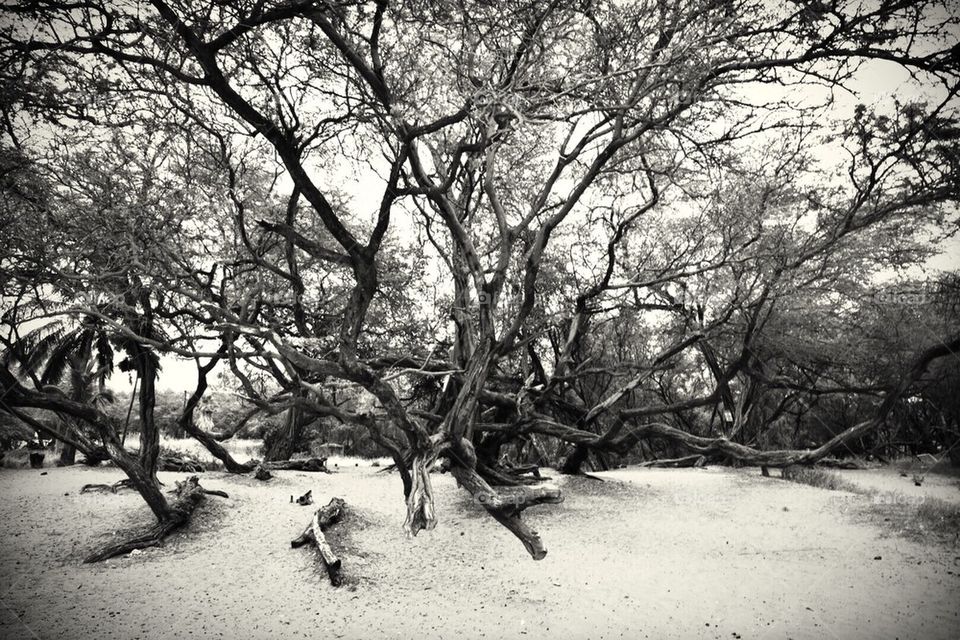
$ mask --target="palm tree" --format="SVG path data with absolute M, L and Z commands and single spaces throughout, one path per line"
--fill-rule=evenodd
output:
M 56 388 L 75 401 L 92 404 L 101 404 L 113 401 L 113 394 L 105 385 L 114 368 L 114 351 L 109 337 L 102 325 L 92 320 L 85 318 L 76 324 L 66 320 L 54 320 L 21 337 L 0 355 L 4 363 L 32 379 L 38 388 Z M 74 465 L 76 452 L 75 445 L 63 441 L 59 465 Z M 84 427 L 74 419 L 65 419 L 63 426 L 67 433 L 74 433 Z

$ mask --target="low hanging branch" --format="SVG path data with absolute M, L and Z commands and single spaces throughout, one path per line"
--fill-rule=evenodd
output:
M 291 541 L 291 548 L 298 548 L 311 542 L 315 543 L 326 568 L 331 583 L 334 587 L 342 585 L 342 577 L 341 572 L 342 562 L 326 540 L 324 533 L 329 527 L 341 521 L 345 514 L 346 505 L 343 499 L 335 497 L 331 499 L 329 503 L 315 512 L 311 521 L 303 532 L 295 539 Z
M 724 437 L 711 438 L 693 435 L 666 424 L 654 423 L 636 427 L 632 432 L 633 436 L 645 437 L 656 436 L 672 440 L 699 454 L 721 454 L 746 464 L 765 467 L 786 467 L 794 465 L 811 465 L 821 461 L 842 445 L 875 430 L 883 424 L 895 404 L 924 373 L 933 360 L 960 352 L 960 335 L 947 342 L 943 342 L 927 349 L 917 356 L 901 378 L 889 388 L 880 407 L 872 418 L 861 422 L 839 433 L 818 448 L 806 450 L 783 450 L 763 451 L 733 442 Z
M 186 480 L 177 483 L 175 492 L 176 496 L 167 513 L 159 522 L 144 533 L 119 544 L 111 545 L 87 557 L 83 562 L 88 563 L 97 562 L 128 553 L 135 550 L 159 546 L 168 535 L 188 523 L 193 512 L 200 503 L 205 499 L 206 495 L 217 495 L 223 497 L 228 497 L 222 492 L 207 491 L 200 485 L 197 476 L 192 476 Z
M 547 485 L 527 486 L 491 487 L 475 470 L 460 466 L 453 466 L 450 470 L 460 485 L 470 493 L 487 511 L 492 517 L 509 530 L 520 540 L 533 559 L 540 560 L 546 556 L 547 552 L 537 532 L 521 520 L 521 513 L 526 508 L 537 504 L 560 503 L 563 499 L 559 488 Z

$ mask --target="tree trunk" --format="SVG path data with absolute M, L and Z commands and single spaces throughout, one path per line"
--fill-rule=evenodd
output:
M 159 455 L 159 432 L 156 425 L 154 412 L 156 397 L 155 387 L 157 371 L 157 366 L 154 354 L 146 348 L 137 344 L 134 349 L 137 360 L 136 364 L 140 378 L 139 410 L 140 424 L 140 449 L 139 456 L 142 467 L 155 477 Z
M 68 443 L 63 443 L 60 455 L 58 462 L 59 466 L 69 466 L 75 464 L 76 448 L 72 445 Z
M 406 498 L 407 508 L 407 514 L 403 528 L 410 536 L 415 536 L 422 530 L 432 530 L 436 525 L 437 521 L 434 507 L 431 481 L 429 475 L 429 470 L 436 458 L 436 454 L 419 454 L 413 459 L 410 470 L 411 482 L 411 488 Z
M 274 461 L 289 460 L 295 451 L 297 444 L 301 441 L 304 422 L 302 409 L 295 404 L 287 412 L 284 426 L 281 433 L 277 435 L 264 454 L 265 461 Z
M 586 462 L 589 452 L 589 447 L 582 445 L 576 445 L 563 462 L 559 470 L 562 474 L 569 475 L 577 475 L 582 473 L 581 467 Z
M 175 500 L 170 506 L 163 518 L 155 525 L 142 534 L 121 543 L 110 545 L 101 550 L 90 555 L 83 562 L 88 563 L 98 562 L 136 550 L 160 545 L 164 538 L 187 523 L 196 507 L 203 501 L 208 493 L 216 495 L 225 495 L 220 492 L 207 492 L 200 486 L 197 476 L 192 476 L 186 480 L 177 483 Z

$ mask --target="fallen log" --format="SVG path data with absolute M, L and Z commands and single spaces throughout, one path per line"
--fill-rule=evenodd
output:
M 158 471 L 194 473 L 203 473 L 205 469 L 202 463 L 188 456 L 166 455 L 161 455 L 158 462 Z
M 287 460 L 263 462 L 259 465 L 265 469 L 274 471 L 279 470 L 284 470 L 310 472 L 316 472 L 331 473 L 326 464 L 328 457 Z
M 155 525 L 140 535 L 136 536 L 121 543 L 110 545 L 101 550 L 90 555 L 83 562 L 90 563 L 97 562 L 128 553 L 135 550 L 159 546 L 167 536 L 187 523 L 196 507 L 209 495 L 227 495 L 222 492 L 207 491 L 199 483 L 197 476 L 192 476 L 182 482 L 178 482 L 175 490 L 176 498 L 163 518 Z
M 345 502 L 340 498 L 331 498 L 329 503 L 315 512 L 311 521 L 303 532 L 295 539 L 291 541 L 291 548 L 298 548 L 311 542 L 315 543 L 326 568 L 331 583 L 334 587 L 342 585 L 342 562 L 332 549 L 325 537 L 324 531 L 334 524 L 341 521 L 345 514 Z
M 693 467 L 698 468 L 703 467 L 706 463 L 706 456 L 698 454 L 686 456 L 677 458 L 656 460 L 644 462 L 639 464 L 640 467 L 659 468 L 676 468 Z

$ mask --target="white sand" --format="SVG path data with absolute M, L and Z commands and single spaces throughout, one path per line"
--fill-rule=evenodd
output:
M 924 473 L 921 487 L 916 486 L 913 479 L 913 473 L 923 473 L 926 469 L 919 465 L 914 469 L 908 469 L 905 476 L 901 476 L 901 472 L 894 468 L 886 467 L 863 470 L 837 470 L 836 473 L 862 487 L 876 491 L 897 493 L 909 499 L 935 498 L 954 503 L 960 503 L 960 479 L 954 476 L 950 476 L 933 473 Z
M 600 474 L 614 481 L 599 484 L 585 479 L 562 479 L 567 502 L 530 509 L 527 516 L 543 536 L 550 554 L 541 562 L 532 561 L 517 540 L 475 506 L 448 476 L 434 476 L 440 525 L 412 540 L 402 535 L 403 506 L 399 478 L 368 468 L 341 467 L 335 475 L 280 473 L 268 485 L 218 472 L 202 475 L 205 487 L 230 492 L 230 500 L 210 498 L 187 531 L 172 538 L 166 547 L 96 565 L 80 565 L 82 556 L 120 527 L 149 522 L 149 512 L 136 494 L 78 494 L 83 483 L 119 480 L 118 470 L 74 468 L 47 471 L 0 469 L 0 638 L 446 638 L 462 640 L 477 638 L 960 638 L 960 550 L 921 545 L 883 532 L 857 514 L 870 498 L 823 490 L 730 470 L 624 470 Z M 312 488 L 318 503 L 338 494 L 355 510 L 330 541 L 342 551 L 347 584 L 332 589 L 312 549 L 291 550 L 288 542 L 302 530 L 312 509 L 289 505 L 289 496 Z M 182 474 L 160 474 L 169 486 Z

